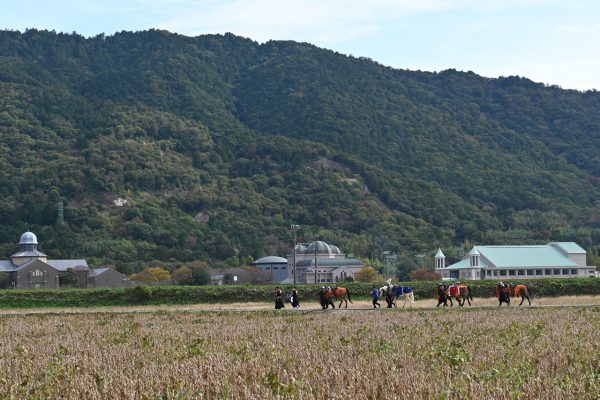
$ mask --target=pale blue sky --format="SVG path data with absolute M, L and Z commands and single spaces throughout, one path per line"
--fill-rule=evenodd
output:
M 452 68 L 491 77 L 514 75 L 524 76 L 536 81 L 579 90 L 600 89 L 600 1 L 590 0 L 327 0 L 101 0 L 94 1 L 43 0 L 0 0 L 0 28 L 24 31 L 28 28 L 47 29 L 63 32 L 77 32 L 85 36 L 93 36 L 100 33 L 110 34 L 123 30 L 133 31 L 158 28 L 190 36 L 230 32 L 262 42 L 272 39 L 308 42 L 343 53 L 369 57 L 385 65 L 406 69 L 436 71 Z

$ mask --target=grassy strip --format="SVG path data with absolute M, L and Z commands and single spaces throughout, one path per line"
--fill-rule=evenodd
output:
M 0 308 L 70 307 L 121 306 L 144 304 L 185 304 L 210 303 L 255 302 L 273 301 L 274 285 L 241 285 L 239 286 L 158 286 L 154 287 L 140 286 L 128 288 L 92 289 L 21 290 L 0 290 Z M 545 280 L 518 281 L 530 285 L 534 297 L 541 297 L 571 295 L 600 295 L 600 279 L 589 278 L 579 279 Z M 433 298 L 436 282 L 419 281 L 402 284 L 413 287 L 417 299 Z M 494 297 L 495 281 L 473 281 L 468 283 L 472 288 L 475 297 Z M 362 299 L 368 297 L 373 285 L 372 283 L 351 283 L 345 285 L 355 298 Z M 298 285 L 302 301 L 316 299 L 321 285 Z M 282 291 L 287 294 L 291 292 L 292 285 L 281 285 Z

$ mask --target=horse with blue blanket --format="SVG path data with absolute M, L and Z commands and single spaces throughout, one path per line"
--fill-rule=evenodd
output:
M 381 288 L 380 291 L 385 298 L 388 305 L 388 308 L 397 307 L 396 300 L 401 297 L 404 297 L 403 309 L 408 301 L 411 307 L 415 303 L 413 290 L 411 287 L 401 286 L 392 286 L 391 290 L 389 285 Z

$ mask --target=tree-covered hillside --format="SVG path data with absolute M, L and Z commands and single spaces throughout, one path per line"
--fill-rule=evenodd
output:
M 573 239 L 596 255 L 600 230 L 600 156 L 600 93 L 561 90 L 517 77 L 491 79 L 452 70 L 436 73 L 398 70 L 301 43 L 277 41 L 261 44 L 229 34 L 187 37 L 162 31 L 129 32 L 85 38 L 79 35 L 30 30 L 24 33 L 0 31 L 0 256 L 4 258 L 16 251 L 19 235 L 28 228 L 38 234 L 41 249 L 51 257 L 85 257 L 94 265 L 109 263 L 128 273 L 156 263 L 171 265 L 201 259 L 213 262 L 287 253 L 291 246 L 290 223 L 303 225 L 299 237 L 310 238 L 317 234 L 357 257 L 379 258 L 385 249 L 409 256 L 443 247 L 450 259 L 459 258 L 463 243 L 531 243 Z M 128 200 L 125 206 L 116 206 L 114 199 Z M 62 222 L 58 217 L 61 202 L 64 209 Z

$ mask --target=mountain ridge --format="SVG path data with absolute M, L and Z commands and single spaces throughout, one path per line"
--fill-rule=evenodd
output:
M 598 178 L 600 174 L 600 96 L 596 91 L 581 92 L 550 87 L 518 77 L 492 79 L 453 70 L 434 73 L 393 69 L 367 59 L 350 57 L 305 43 L 271 41 L 261 44 L 231 34 L 190 37 L 155 30 L 84 38 L 78 35 L 32 30 L 22 32 L 0 31 L 0 191 L 0 251 L 10 254 L 22 229 L 36 230 L 48 255 L 91 257 L 91 264 L 113 264 L 126 273 L 154 263 L 173 264 L 199 259 L 230 261 L 270 254 L 284 255 L 291 243 L 290 223 L 301 224 L 305 240 L 317 234 L 361 257 L 378 258 L 384 250 L 416 255 L 444 245 L 450 258 L 458 258 L 464 242 L 576 240 L 596 256 L 599 230 Z M 93 200 L 96 192 L 130 199 L 127 206 L 118 208 Z M 56 226 L 56 203 L 65 202 L 65 224 Z M 320 160 L 330 160 L 344 168 L 308 168 Z M 193 218 L 201 211 L 210 218 L 202 224 Z M 355 175 L 359 185 L 348 181 L 347 172 Z

